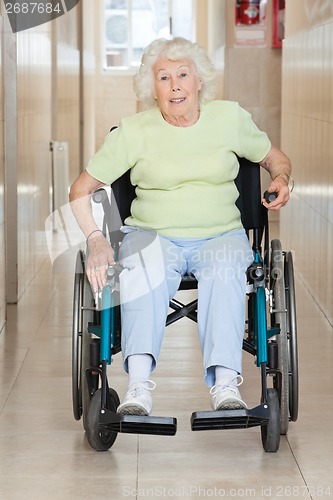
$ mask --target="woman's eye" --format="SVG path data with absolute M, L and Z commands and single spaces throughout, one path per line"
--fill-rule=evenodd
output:
M 168 77 L 166 75 L 164 76 L 163 76 L 159 79 L 162 81 L 167 81 Z
M 186 73 L 181 73 L 180 77 L 181 75 L 181 78 L 184 78 L 188 76 L 188 74 Z

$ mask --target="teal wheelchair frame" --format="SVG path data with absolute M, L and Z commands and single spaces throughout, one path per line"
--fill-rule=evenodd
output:
M 190 424 L 193 431 L 244 428 L 260 426 L 262 444 L 265 451 L 274 452 L 279 449 L 280 437 L 288 432 L 289 421 L 296 421 L 298 416 L 298 365 L 296 308 L 292 252 L 282 250 L 281 242 L 276 239 L 270 242 L 267 211 L 261 203 L 260 166 L 240 157 L 240 170 L 235 182 L 240 194 L 237 204 L 241 214 L 243 224 L 253 248 L 254 260 L 247 272 L 248 313 L 244 331 L 243 350 L 253 356 L 261 373 L 261 393 L 259 405 L 250 409 L 215 411 L 198 411 L 191 414 Z M 115 390 L 109 387 L 107 371 L 114 355 L 121 351 L 121 324 L 119 300 L 119 275 L 122 267 L 117 264 L 109 269 L 107 283 L 102 291 L 100 303 L 96 305 L 85 271 L 85 252 L 80 250 L 77 256 L 74 285 L 72 347 L 72 390 L 74 419 L 83 419 L 83 426 L 91 447 L 99 451 L 107 451 L 113 444 L 118 434 L 123 433 L 175 435 L 178 421 L 173 417 L 121 415 L 117 413 L 119 398 Z M 127 172 L 111 186 L 111 200 L 104 188 L 93 194 L 93 202 L 102 204 L 104 211 L 103 233 L 108 236 L 117 255 L 122 237 L 120 226 L 130 212 L 130 206 L 135 194 Z M 197 321 L 197 299 L 185 305 L 174 298 L 169 303 L 172 312 L 167 317 L 166 326 L 184 317 Z M 183 276 L 179 290 L 198 288 L 193 276 Z

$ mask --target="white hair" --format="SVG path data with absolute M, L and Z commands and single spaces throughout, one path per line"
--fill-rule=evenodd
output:
M 196 43 L 194 43 L 181 37 L 177 37 L 170 40 L 162 38 L 154 41 L 146 48 L 143 54 L 140 67 L 137 73 L 134 77 L 133 85 L 136 96 L 146 109 L 158 105 L 154 96 L 154 76 L 153 67 L 159 59 L 167 59 L 173 61 L 184 59 L 192 61 L 198 77 L 203 84 L 199 93 L 199 101 L 203 103 L 213 99 L 215 95 L 215 69 L 212 63 L 208 57 L 203 47 Z

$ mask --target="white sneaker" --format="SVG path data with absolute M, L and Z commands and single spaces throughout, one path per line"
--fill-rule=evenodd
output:
M 152 399 L 151 391 L 155 389 L 156 383 L 150 380 L 146 380 L 132 385 L 127 392 L 123 403 L 119 405 L 117 409 L 117 413 L 128 415 L 136 415 L 147 416 L 151 413 L 153 404 Z
M 236 385 L 232 384 L 233 379 L 230 380 L 226 386 L 216 385 L 212 387 L 210 391 L 211 397 L 211 405 L 213 410 L 217 411 L 222 410 L 226 410 L 247 409 L 246 403 L 242 399 L 238 387 L 243 383 L 243 379 L 240 375 L 234 378 L 240 378 L 240 382 Z

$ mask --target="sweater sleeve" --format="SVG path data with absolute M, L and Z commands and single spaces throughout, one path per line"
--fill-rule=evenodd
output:
M 108 134 L 99 150 L 95 153 L 87 165 L 86 170 L 92 177 L 106 184 L 110 184 L 132 167 L 129 160 L 127 143 L 122 123 L 120 123 L 119 127 Z
M 253 162 L 259 162 L 263 160 L 268 153 L 271 147 L 271 143 L 266 133 L 260 130 L 253 121 L 251 114 L 238 105 L 238 129 L 239 133 L 238 138 L 239 147 L 238 151 L 234 151 L 241 157 L 244 157 Z

